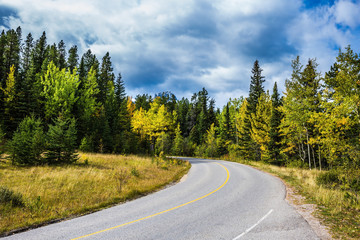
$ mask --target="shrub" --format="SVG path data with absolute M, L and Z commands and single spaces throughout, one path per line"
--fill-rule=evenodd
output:
M 79 149 L 84 152 L 93 152 L 94 150 L 92 142 L 93 144 L 93 142 L 91 137 L 85 136 L 81 141 L 81 143 Z
M 339 184 L 340 184 L 339 174 L 335 171 L 337 170 L 329 170 L 331 171 L 323 172 L 321 173 L 317 176 L 316 181 L 318 185 L 323 185 L 329 187 L 334 187 Z
M 23 198 L 21 194 L 19 193 L 15 193 L 11 190 L 5 187 L 0 187 L 0 203 L 5 204 L 10 204 L 14 207 L 20 207 L 24 206 Z
M 30 164 L 30 165 L 42 163 L 42 154 L 44 150 L 44 133 L 41 125 L 41 121 L 32 117 L 26 117 L 19 125 L 18 129 L 15 132 L 12 139 L 9 144 L 10 155 L 13 163 L 26 164 Z
M 135 168 L 137 167 L 133 167 L 131 170 L 131 174 L 136 177 L 139 177 L 140 176 L 139 171 Z

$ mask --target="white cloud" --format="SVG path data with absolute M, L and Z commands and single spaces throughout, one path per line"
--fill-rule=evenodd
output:
M 360 4 L 359 2 L 355 3 L 348 0 L 341 0 L 335 4 L 335 11 L 334 15 L 335 15 L 336 22 L 352 28 L 359 26 L 360 22 Z

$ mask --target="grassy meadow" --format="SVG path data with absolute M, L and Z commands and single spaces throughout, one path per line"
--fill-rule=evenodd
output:
M 332 235 L 335 239 L 360 239 L 360 197 L 358 192 L 347 191 L 340 188 L 329 186 L 324 186 L 317 183 L 317 177 L 327 171 L 312 170 L 287 167 L 280 167 L 259 162 L 249 161 L 238 161 L 240 162 L 270 173 L 279 177 L 296 190 L 296 192 L 302 195 L 306 198 L 307 203 L 317 204 L 318 208 L 316 212 L 316 216 L 321 219 L 330 230 Z
M 0 160 L 0 196 L 10 196 L 11 201 L 0 198 L 0 235 L 12 230 L 44 223 L 53 220 L 79 215 L 104 208 L 154 191 L 172 182 L 179 180 L 190 168 L 190 163 L 177 160 L 168 160 L 147 157 L 98 154 L 80 154 L 80 158 L 77 164 L 56 166 L 34 166 L 28 167 L 11 165 L 8 161 Z

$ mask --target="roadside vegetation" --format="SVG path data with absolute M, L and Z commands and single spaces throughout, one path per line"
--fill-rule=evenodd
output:
M 105 154 L 80 154 L 79 160 L 75 164 L 59 165 L 25 166 L 14 165 L 9 161 L 0 161 L 0 234 L 16 229 L 44 223 L 54 220 L 83 214 L 94 211 L 141 196 L 147 193 L 155 191 L 168 184 L 179 180 L 190 168 L 190 164 L 184 161 L 173 159 L 168 160 L 161 157 L 151 157 L 128 156 Z

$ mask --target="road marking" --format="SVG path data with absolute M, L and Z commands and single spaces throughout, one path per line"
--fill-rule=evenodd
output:
M 264 216 L 255 224 L 249 228 L 241 234 L 233 239 L 233 240 L 237 240 L 239 239 L 249 232 L 258 225 L 273 212 L 273 209 L 272 209 Z
M 221 166 L 226 170 L 227 174 L 227 175 L 226 179 L 222 185 L 213 191 L 205 195 L 193 200 L 188 202 L 169 209 L 150 215 L 139 219 L 116 226 L 102 230 L 89 234 L 75 238 L 71 239 L 74 240 L 75 240 L 83 238 L 97 234 L 111 230 L 118 228 L 134 223 L 153 217 L 157 216 L 164 213 L 169 212 L 195 202 L 207 197 L 216 192 L 225 186 L 229 179 L 230 175 L 230 174 L 227 168 L 221 164 L 219 163 L 215 163 Z

